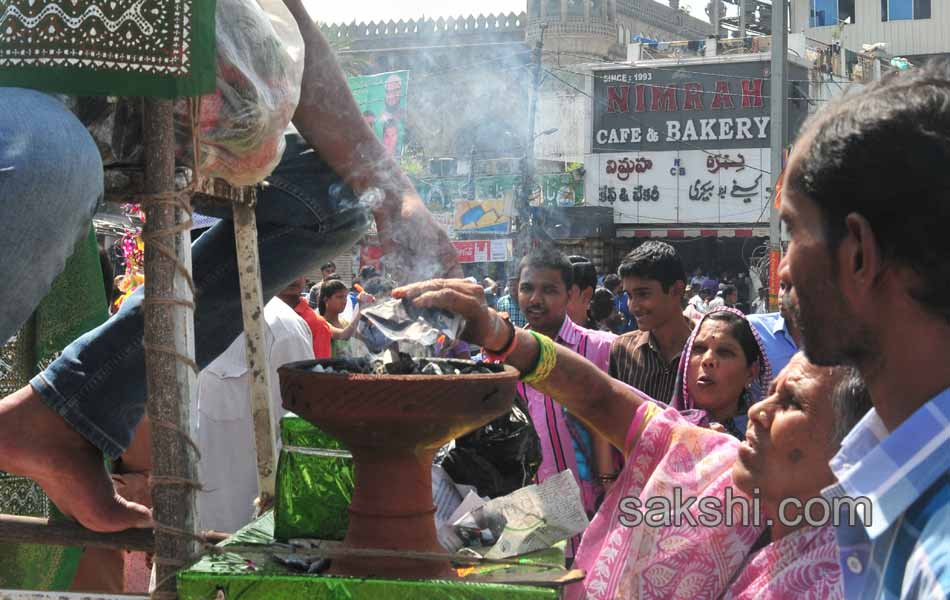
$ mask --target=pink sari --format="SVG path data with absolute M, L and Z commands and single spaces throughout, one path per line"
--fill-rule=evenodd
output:
M 628 462 L 584 535 L 574 566 L 588 571 L 585 581 L 568 588 L 567 598 L 593 600 L 622 599 L 714 599 L 722 596 L 763 528 L 740 524 L 740 507 L 733 510 L 734 527 L 692 527 L 686 519 L 678 526 L 651 527 L 644 523 L 634 527 L 624 526 L 619 519 L 632 514 L 629 509 L 621 513 L 623 498 L 638 498 L 642 504 L 654 497 L 674 498 L 674 489 L 679 489 L 682 498 L 712 496 L 724 500 L 726 487 L 732 487 L 732 467 L 737 455 L 738 441 L 731 436 L 691 425 L 673 408 L 664 409 L 652 402 L 645 402 L 638 411 L 628 432 L 625 452 Z M 700 512 L 696 503 L 687 511 L 698 519 Z M 632 447 L 634 435 L 642 429 L 639 441 Z M 742 493 L 733 487 L 732 494 L 738 497 Z M 640 508 L 639 512 L 644 515 L 649 508 Z
M 753 556 L 724 597 L 729 600 L 840 600 L 844 598 L 838 548 L 834 527 L 829 524 L 818 528 L 804 527 L 768 545 Z

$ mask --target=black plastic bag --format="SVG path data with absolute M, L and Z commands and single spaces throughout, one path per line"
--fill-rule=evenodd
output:
M 532 483 L 542 459 L 540 441 L 523 400 L 520 396 L 516 396 L 511 411 L 478 429 L 456 440 L 454 448 L 446 454 L 441 465 L 456 483 L 474 486 L 480 495 L 492 498 L 503 496 Z

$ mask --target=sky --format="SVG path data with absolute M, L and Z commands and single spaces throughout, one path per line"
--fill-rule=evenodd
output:
M 312 16 L 318 20 L 331 23 L 348 23 L 352 21 L 393 20 L 426 17 L 444 17 L 513 12 L 518 13 L 526 9 L 526 0 L 351 0 L 343 2 L 327 2 L 323 0 L 304 0 Z M 681 6 L 688 8 L 694 16 L 706 20 L 704 9 L 708 0 L 681 0 Z

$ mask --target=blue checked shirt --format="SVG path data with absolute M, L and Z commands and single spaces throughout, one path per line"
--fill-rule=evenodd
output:
M 873 409 L 865 416 L 845 439 L 830 465 L 839 482 L 822 492 L 829 501 L 845 496 L 869 499 L 871 507 L 870 524 L 865 527 L 866 518 L 859 518 L 853 527 L 848 523 L 846 506 L 842 511 L 845 515 L 836 531 L 838 540 L 845 595 L 849 599 L 889 600 L 910 598 L 932 600 L 950 598 L 950 445 L 950 388 L 935 396 L 890 434 Z M 865 512 L 859 508 L 857 512 L 859 517 Z
M 496 305 L 496 309 L 501 312 L 508 312 L 510 321 L 516 326 L 524 328 L 527 322 L 514 295 L 509 294 L 500 298 Z

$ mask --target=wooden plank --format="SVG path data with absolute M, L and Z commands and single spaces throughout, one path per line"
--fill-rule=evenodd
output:
M 251 407 L 255 438 L 260 505 L 262 509 L 271 506 L 274 497 L 276 484 L 276 446 L 275 425 L 272 420 L 272 407 L 275 399 L 271 399 L 270 374 L 266 351 L 264 304 L 260 271 L 257 231 L 253 190 L 247 190 L 246 201 L 233 203 L 235 237 L 248 370 L 251 377 Z
M 174 353 L 194 358 L 194 336 L 193 311 L 186 307 L 167 303 L 151 304 L 152 300 L 183 299 L 192 300 L 185 276 L 176 269 L 177 260 L 191 273 L 190 241 L 187 231 L 157 238 L 154 233 L 173 228 L 187 218 L 186 211 L 173 205 L 163 203 L 145 205 L 145 337 L 148 395 L 147 410 L 152 426 L 152 501 L 156 532 L 155 559 L 158 587 L 152 597 L 166 599 L 175 597 L 176 581 L 174 574 L 197 554 L 197 544 L 190 536 L 195 533 L 196 491 L 186 483 L 196 480 L 196 466 L 193 451 L 185 437 L 195 438 L 197 424 L 193 414 L 196 373 Z M 168 101 L 145 100 L 144 141 L 146 152 L 145 192 L 150 195 L 174 191 L 174 137 L 172 124 L 172 103 Z M 172 256 L 166 256 L 159 249 L 158 242 L 166 246 Z
M 75 546 L 82 546 L 109 549 L 120 549 L 132 551 L 152 552 L 154 548 L 154 535 L 152 529 L 132 529 L 120 532 L 110 533 L 93 532 L 72 521 L 58 521 L 50 522 L 47 518 L 27 517 L 16 515 L 0 514 L 0 541 L 10 543 L 34 543 L 50 545 Z M 231 534 L 214 531 L 205 531 L 200 534 L 207 543 L 215 544 L 225 541 Z
M 94 593 L 45 591 L 0 589 L 0 600 L 144 600 L 149 597 L 146 595 L 118 595 Z
M 73 522 L 61 521 L 50 523 L 46 518 L 26 517 L 11 515 L 0 515 L 0 540 L 7 543 L 33 543 L 69 546 L 83 546 L 110 549 L 121 549 L 151 552 L 154 547 L 154 537 L 151 529 L 134 529 L 116 533 L 99 533 L 88 530 Z

